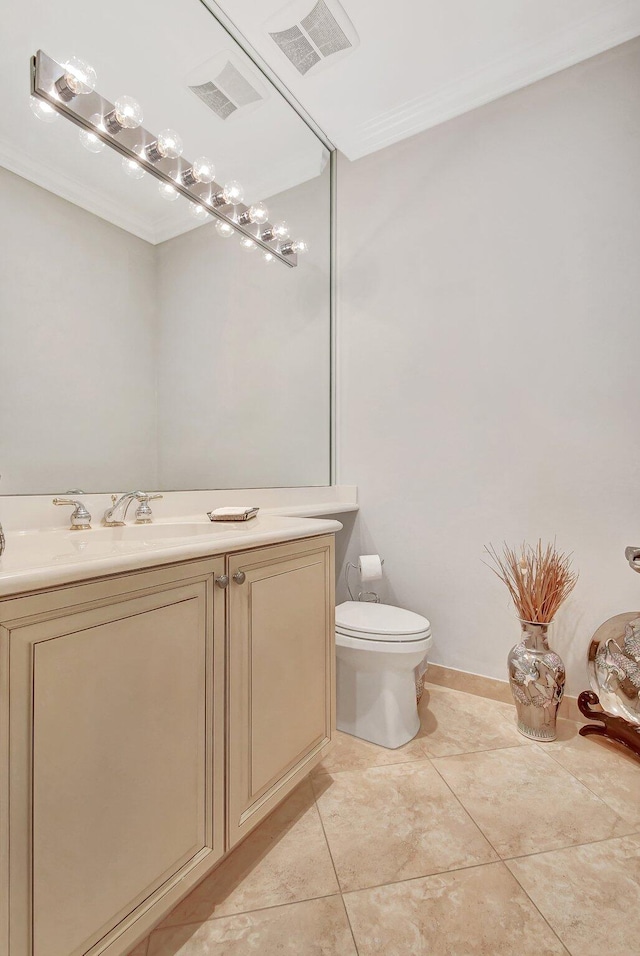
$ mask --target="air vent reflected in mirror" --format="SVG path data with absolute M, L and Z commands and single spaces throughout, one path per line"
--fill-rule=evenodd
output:
M 265 29 L 276 45 L 302 77 L 332 64 L 352 51 L 359 43 L 359 37 L 353 25 L 338 0 L 294 0 L 266 22 Z
M 223 50 L 189 73 L 187 77 L 188 86 L 214 114 L 223 120 L 243 116 L 260 106 L 269 96 L 268 88 L 257 72 L 231 50 Z

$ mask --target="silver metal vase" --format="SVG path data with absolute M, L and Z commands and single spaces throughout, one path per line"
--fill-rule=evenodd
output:
M 509 680 L 516 707 L 518 731 L 527 737 L 540 742 L 555 740 L 557 711 L 564 693 L 565 679 L 565 667 L 560 657 L 549 647 L 547 633 L 550 625 L 521 621 L 522 640 L 511 649 L 508 658 Z

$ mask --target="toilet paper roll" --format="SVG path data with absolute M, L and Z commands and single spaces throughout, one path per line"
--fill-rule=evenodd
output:
M 382 561 L 378 554 L 370 555 L 359 555 L 359 569 L 362 582 L 367 583 L 378 581 L 382 578 Z

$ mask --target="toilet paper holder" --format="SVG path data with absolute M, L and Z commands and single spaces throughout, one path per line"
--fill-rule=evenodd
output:
M 350 585 L 349 578 L 349 569 L 359 571 L 359 566 L 354 564 L 351 562 L 347 562 L 345 569 L 345 581 L 347 590 L 352 601 L 368 601 L 372 603 L 381 603 L 379 595 L 374 591 L 359 591 L 357 598 L 354 598 Z M 381 558 L 381 564 L 383 567 L 385 563 L 384 558 Z

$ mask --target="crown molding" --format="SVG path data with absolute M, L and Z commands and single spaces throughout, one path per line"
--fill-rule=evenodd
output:
M 202 224 L 191 218 L 185 206 L 184 217 L 178 218 L 167 214 L 159 217 L 152 223 L 137 216 L 122 201 L 109 197 L 62 173 L 33 160 L 0 138 L 0 165 L 25 179 L 153 245 L 169 240 L 197 228 Z M 310 168 L 304 158 L 294 156 L 280 168 L 270 173 L 254 184 L 252 191 L 260 199 L 274 196 L 297 184 L 313 178 L 319 174 L 320 169 Z
M 390 110 L 383 112 L 359 126 L 348 128 L 333 136 L 349 160 L 355 160 L 490 102 L 585 60 L 640 35 L 640 6 L 636 0 L 622 0 L 607 9 L 581 21 L 541 42 L 521 45 L 479 70 L 468 73 L 435 91 L 409 100 Z
M 141 218 L 133 214 L 125 204 L 92 189 L 67 175 L 35 161 L 0 138 L 0 164 L 8 170 L 112 224 L 152 244 L 157 243 L 156 230 Z

